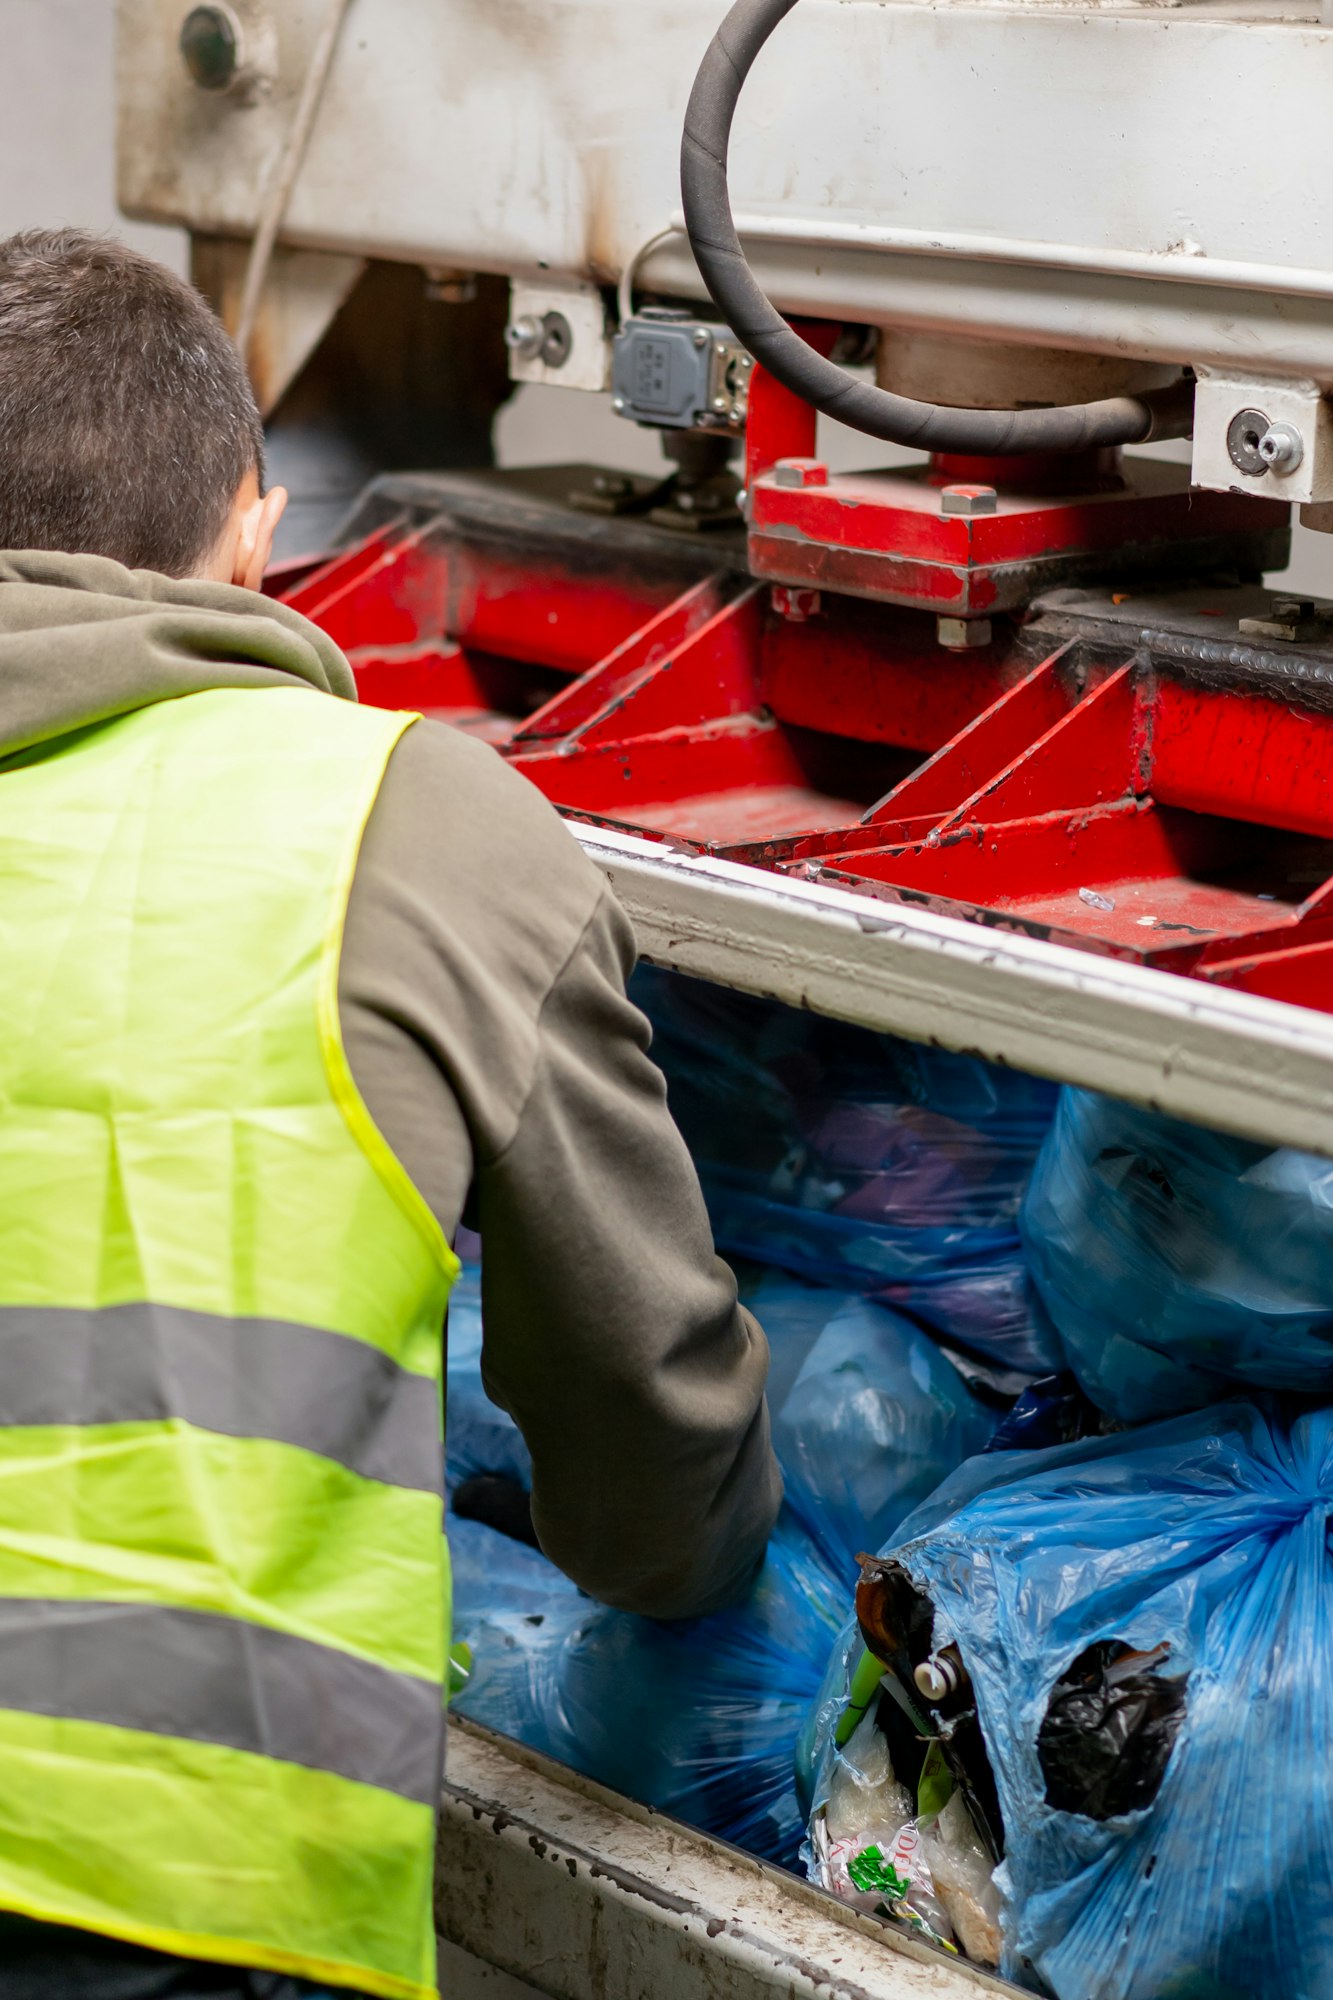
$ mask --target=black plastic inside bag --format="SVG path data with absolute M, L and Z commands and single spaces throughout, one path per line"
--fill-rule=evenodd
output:
M 1046 1787 L 1046 1801 L 1052 1808 L 1103 1821 L 1150 1806 L 1158 1792 L 1187 1707 L 1188 1675 L 1167 1676 L 1158 1671 L 1170 1655 L 1167 1646 L 1146 1654 L 1115 1641 L 1100 1641 L 1077 1656 L 1053 1690 L 1038 1737 L 1038 1755 Z

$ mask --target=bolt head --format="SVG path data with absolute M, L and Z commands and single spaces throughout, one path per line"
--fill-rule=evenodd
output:
M 996 489 L 990 486 L 975 484 L 954 484 L 942 489 L 940 499 L 942 515 L 969 517 L 994 514 L 997 510 L 998 496 Z
M 773 473 L 775 485 L 786 488 L 807 488 L 828 486 L 828 469 L 826 463 L 811 459 L 786 458 L 777 461 Z
M 612 406 L 613 411 L 617 414 L 624 414 L 626 407 L 626 402 L 623 396 L 618 395 L 613 398 Z
M 707 328 L 701 326 L 695 330 L 693 337 L 693 344 L 698 349 L 706 348 L 710 342 L 711 336 Z
M 1295 471 L 1301 464 L 1304 454 L 1304 442 L 1299 429 L 1289 423 L 1278 422 L 1270 425 L 1258 441 L 1257 452 L 1269 472 L 1280 474 Z
M 726 415 L 729 411 L 730 405 L 727 397 L 721 395 L 714 397 L 711 407 L 715 414 Z
M 545 336 L 545 329 L 542 323 L 535 315 L 525 314 L 506 325 L 504 339 L 517 358 L 534 359 L 540 354 Z
M 819 614 L 822 606 L 821 594 L 818 590 L 786 585 L 774 585 L 771 600 L 774 611 L 789 622 L 805 622 Z
M 237 81 L 241 66 L 240 27 L 231 7 L 223 5 L 202 5 L 191 8 L 181 27 L 179 41 L 181 55 L 191 79 L 199 89 L 210 92 L 222 92 L 231 89 Z
M 992 637 L 992 624 L 988 618 L 963 618 L 942 616 L 937 619 L 937 639 L 940 646 L 949 650 L 970 650 L 990 645 Z

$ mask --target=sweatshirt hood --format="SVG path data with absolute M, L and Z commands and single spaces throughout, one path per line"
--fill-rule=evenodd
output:
M 211 689 L 299 685 L 355 701 L 353 674 L 340 650 L 311 622 L 282 605 L 239 587 L 128 569 L 108 558 L 34 551 L 0 552 L 0 756 L 157 702 Z

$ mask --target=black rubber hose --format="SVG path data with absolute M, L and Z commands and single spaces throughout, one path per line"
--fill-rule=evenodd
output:
M 961 455 L 998 455 L 1077 451 L 1188 433 L 1193 392 L 1178 385 L 1142 398 L 1120 397 L 1080 405 L 1016 411 L 977 410 L 943 407 L 899 396 L 861 381 L 813 351 L 773 308 L 749 269 L 734 226 L 726 174 L 732 120 L 745 80 L 763 45 L 799 0 L 735 0 L 705 55 L 691 92 L 682 139 L 681 178 L 686 230 L 698 267 L 718 310 L 748 350 L 778 381 L 817 409 L 856 430 L 896 444 Z

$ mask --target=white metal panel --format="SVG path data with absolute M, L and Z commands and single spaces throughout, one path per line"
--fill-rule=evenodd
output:
M 439 1852 L 437 1924 L 444 1937 L 476 1958 L 530 1982 L 554 2000 L 980 2000 L 1018 1991 L 956 1960 L 874 1924 L 789 1876 L 589 1783 L 533 1753 L 465 1723 L 450 1726 Z
M 572 825 L 631 915 L 642 953 L 656 963 L 867 1026 L 978 1055 L 1036 1074 L 1100 1090 L 1241 1136 L 1333 1156 L 1333 1017 L 1047 942 L 734 864 L 688 856 L 631 836 Z
M 1333 379 L 1333 121 L 1333 31 L 1258 5 L 1236 20 L 1207 7 L 1076 10 L 913 0 L 803 0 L 762 55 L 738 116 L 734 155 L 735 203 L 759 224 L 842 238 L 827 252 L 753 240 L 758 271 L 785 309 L 979 328 L 1013 337 Z M 677 152 L 684 101 L 722 0 L 355 0 L 288 220 L 290 241 L 524 276 L 610 280 L 678 205 Z M 324 0 L 250 0 L 272 14 L 279 35 L 280 84 L 265 103 L 205 99 L 185 78 L 175 49 L 182 0 L 119 0 L 120 194 L 129 210 L 215 232 L 244 233 L 253 225 L 265 170 L 279 147 Z M 661 267 L 697 289 L 691 263 Z

